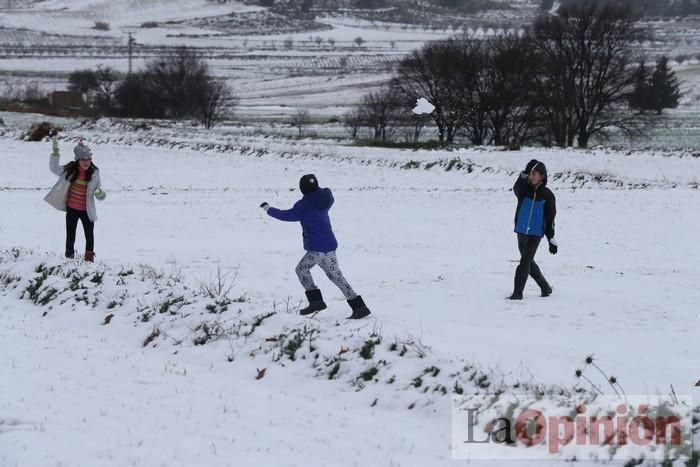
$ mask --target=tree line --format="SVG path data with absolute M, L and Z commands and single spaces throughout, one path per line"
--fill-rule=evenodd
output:
M 99 66 L 95 69 L 76 70 L 69 77 L 69 89 L 83 93 L 91 107 L 104 114 L 138 118 L 160 118 L 173 119 L 194 118 L 203 124 L 206 128 L 210 128 L 223 118 L 227 112 L 237 104 L 237 98 L 226 84 L 212 76 L 205 60 L 194 50 L 182 46 L 147 63 L 144 69 L 131 73 L 121 79 L 112 67 Z
M 652 17 L 683 17 L 700 14 L 700 0 L 635 0 L 634 5 L 635 12 L 641 16 Z M 549 11 L 553 6 L 556 0 L 541 0 L 540 7 L 542 10 Z M 562 3 L 566 4 L 579 0 L 563 0 Z
M 644 133 L 663 109 L 677 106 L 680 95 L 678 81 L 664 56 L 659 60 L 654 71 L 650 71 L 637 47 L 646 36 L 638 24 L 636 15 L 628 4 L 603 0 L 581 0 L 563 4 L 554 15 L 546 14 L 539 17 L 521 34 L 502 35 L 487 39 L 460 37 L 429 43 L 400 61 L 391 81 L 382 89 L 368 94 L 343 120 L 353 136 L 366 127 L 374 140 L 386 140 L 393 130 L 400 129 L 408 141 L 413 137 L 416 141 L 427 117 L 414 115 L 407 111 L 418 98 L 426 98 L 435 108 L 428 118 L 436 127 L 440 144 L 451 144 L 458 136 L 475 145 L 539 144 L 564 147 L 575 146 L 586 148 L 594 137 L 605 138 L 614 130 L 632 137 Z

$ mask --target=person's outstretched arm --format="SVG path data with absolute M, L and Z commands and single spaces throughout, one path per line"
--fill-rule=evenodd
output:
M 54 140 L 52 146 L 52 152 L 49 158 L 49 170 L 57 176 L 61 176 L 63 173 L 63 167 L 61 167 L 59 162 L 60 156 L 58 141 Z
M 286 210 L 282 210 L 275 208 L 271 207 L 268 203 L 265 202 L 260 205 L 261 208 L 265 210 L 268 215 L 274 218 L 282 221 L 293 222 L 301 221 L 301 211 L 297 202 L 291 209 Z
M 518 177 L 513 187 L 513 191 L 516 197 L 520 198 L 523 194 L 525 188 L 526 188 L 528 183 L 527 179 L 532 169 L 538 162 L 536 159 L 532 159 L 526 166 L 524 171 L 519 173 Z

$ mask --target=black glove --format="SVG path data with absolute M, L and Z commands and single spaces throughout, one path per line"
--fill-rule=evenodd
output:
M 267 202 L 263 202 L 259 207 L 266 211 L 267 212 L 270 207 L 270 206 Z
M 535 159 L 531 159 L 527 164 L 524 172 L 528 174 L 531 172 L 535 165 L 539 163 L 540 162 Z
M 558 250 L 558 246 L 557 241 L 553 238 L 549 240 L 549 252 L 553 255 L 557 254 Z

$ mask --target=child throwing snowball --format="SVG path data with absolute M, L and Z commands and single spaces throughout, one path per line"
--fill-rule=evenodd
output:
M 351 319 L 358 319 L 368 316 L 370 313 L 361 296 L 357 295 L 344 277 L 340 269 L 336 255 L 338 244 L 333 232 L 328 212 L 335 201 L 330 188 L 319 188 L 318 179 L 312 174 L 301 176 L 299 187 L 303 196 L 290 210 L 282 210 L 272 207 L 266 202 L 259 205 L 270 216 L 281 221 L 294 222 L 301 222 L 303 234 L 303 242 L 306 253 L 296 267 L 296 273 L 304 289 L 310 305 L 300 311 L 300 315 L 308 315 L 323 310 L 327 308 L 321 292 L 315 284 L 310 271 L 316 265 L 320 266 L 331 281 L 341 290 L 352 310 Z
M 49 162 L 49 170 L 59 177 L 55 185 L 44 199 L 55 208 L 66 213 L 66 233 L 65 256 L 70 259 L 75 257 L 74 245 L 78 221 L 82 223 L 86 243 L 85 262 L 94 262 L 94 223 L 97 219 L 95 204 L 95 199 L 104 200 L 106 196 L 105 192 L 101 189 L 99 170 L 92 162 L 92 152 L 82 139 L 74 149 L 74 160 L 63 166 L 59 164 L 60 156 L 58 142 L 54 139 Z

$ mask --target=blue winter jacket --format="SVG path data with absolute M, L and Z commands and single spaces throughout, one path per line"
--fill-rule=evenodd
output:
M 555 234 L 556 201 L 554 195 L 546 185 L 546 177 L 542 185 L 536 188 L 530 185 L 527 181 L 527 173 L 523 172 L 516 181 L 513 188 L 514 193 L 518 199 L 518 203 L 515 216 L 515 232 L 521 234 L 538 237 L 540 238 L 545 236 L 549 239 L 553 238 Z
M 269 216 L 282 221 L 294 222 L 301 221 L 302 228 L 304 249 L 308 251 L 321 252 L 329 252 L 337 250 L 338 244 L 333 232 L 328 212 L 335 201 L 330 189 L 322 188 L 303 196 L 290 210 L 282 210 L 270 207 L 267 212 Z

